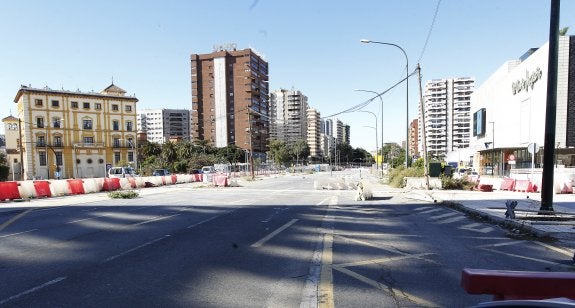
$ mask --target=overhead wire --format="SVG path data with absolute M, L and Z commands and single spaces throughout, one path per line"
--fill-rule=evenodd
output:
M 373 101 L 378 98 L 386 94 L 397 86 L 399 85 L 418 72 L 415 69 L 414 71 L 387 89 L 382 92 L 363 102 L 350 108 L 343 111 L 339 112 L 326 116 L 325 116 L 320 119 L 325 119 L 329 118 L 334 117 L 341 114 L 353 112 L 360 110 L 368 105 Z
M 423 47 L 419 58 L 418 59 L 417 63 L 420 63 L 423 57 L 430 39 L 431 34 L 435 24 L 438 13 L 441 0 L 438 0 L 437 3 L 432 21 Z

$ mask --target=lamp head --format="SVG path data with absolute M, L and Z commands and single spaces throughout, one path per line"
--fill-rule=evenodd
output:
M 363 43 L 370 43 L 373 41 L 366 39 L 361 39 L 360 42 Z

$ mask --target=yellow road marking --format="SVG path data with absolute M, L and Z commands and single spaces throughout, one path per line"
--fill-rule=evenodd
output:
M 330 308 L 334 307 L 333 284 L 332 262 L 333 260 L 332 250 L 333 240 L 333 234 L 324 234 L 324 244 L 322 256 L 320 276 L 318 303 L 319 308 Z

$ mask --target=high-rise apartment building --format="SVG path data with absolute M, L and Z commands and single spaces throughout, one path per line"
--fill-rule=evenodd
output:
M 321 160 L 322 154 L 322 147 L 321 120 L 320 113 L 315 109 L 311 108 L 307 110 L 307 142 L 310 149 L 310 154 L 311 160 Z
M 105 177 L 107 167 L 123 161 L 137 167 L 136 109 L 137 97 L 124 95 L 127 92 L 113 84 L 99 93 L 74 91 L 54 90 L 47 87 L 39 89 L 28 86 L 21 86 L 17 93 L 14 101 L 17 105 L 19 124 L 17 145 L 22 157 L 24 172 L 24 179 L 41 178 L 64 178 Z
M 182 109 L 147 109 L 138 112 L 137 117 L 137 121 L 138 133 L 145 133 L 147 137 L 147 141 L 151 142 L 162 143 L 174 140 L 191 140 L 191 114 L 190 110 Z
M 471 134 L 471 95 L 474 90 L 474 79 L 466 77 L 451 79 L 437 79 L 426 82 L 425 87 L 424 101 L 425 113 L 425 122 L 421 126 L 421 130 L 425 130 L 427 150 L 428 154 L 437 157 L 443 157 L 449 152 L 468 147 L 470 142 Z
M 351 133 L 350 127 L 348 124 L 344 124 L 343 126 L 343 130 L 342 143 L 349 145 L 350 145 L 351 135 L 350 137 Z
M 410 132 L 409 137 L 409 152 L 412 157 L 418 157 L 420 156 L 419 149 L 419 123 L 418 119 L 414 119 L 410 124 L 409 129 Z
M 263 155 L 267 150 L 269 134 L 269 100 L 268 77 L 268 63 L 252 49 L 236 50 L 233 45 L 226 48 L 218 48 L 208 54 L 191 54 L 192 109 L 192 135 L 194 140 L 205 140 L 218 147 L 223 147 L 232 144 L 247 150 L 252 150 L 255 155 Z
M 307 97 L 297 90 L 289 90 L 281 89 L 272 92 L 270 96 L 270 112 L 271 116 L 270 131 L 270 138 L 283 141 L 290 147 L 295 144 L 298 140 L 306 140 L 308 136 L 307 131 L 308 127 L 307 120 L 307 112 L 308 108 Z
M 335 124 L 334 132 L 332 133 L 336 134 L 332 137 L 335 137 L 336 141 L 337 144 L 341 144 L 344 143 L 344 129 L 345 129 L 344 125 L 342 121 L 338 119 L 336 119 Z

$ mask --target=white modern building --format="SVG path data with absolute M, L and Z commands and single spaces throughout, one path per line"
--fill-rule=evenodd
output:
M 321 134 L 321 126 L 320 113 L 315 109 L 311 108 L 307 110 L 307 125 L 308 123 L 307 132 L 307 142 L 310 149 L 310 159 L 314 161 L 320 161 L 323 155 L 322 153 L 321 142 L 322 139 Z
M 426 82 L 424 97 L 425 121 L 423 121 L 421 110 L 419 116 L 421 133 L 425 130 L 427 154 L 436 157 L 443 158 L 450 152 L 469 147 L 471 133 L 471 95 L 474 90 L 475 79 L 468 77 L 460 77 L 462 78 L 444 79 L 435 79 Z M 424 145 L 420 144 L 421 151 Z
M 147 110 L 138 111 L 137 122 L 138 133 L 145 133 L 149 142 L 164 143 L 173 140 L 191 140 L 191 111 L 184 109 L 145 109 Z
M 522 168 L 530 168 L 532 157 L 528 148 L 529 144 L 535 151 L 535 167 L 541 167 L 543 153 L 542 148 L 545 136 L 545 125 L 548 65 L 548 42 L 537 49 L 531 49 L 520 59 L 507 61 L 488 78 L 472 95 L 473 131 L 470 147 L 476 151 L 474 158 L 474 166 L 481 174 L 510 175 L 511 169 Z M 575 36 L 560 36 L 559 43 L 557 101 L 555 147 L 557 155 L 556 166 L 575 167 Z
M 270 94 L 270 112 L 271 116 L 270 127 L 270 139 L 280 140 L 285 142 L 289 148 L 299 140 L 307 140 L 307 121 L 308 99 L 301 91 L 295 90 L 278 89 Z

